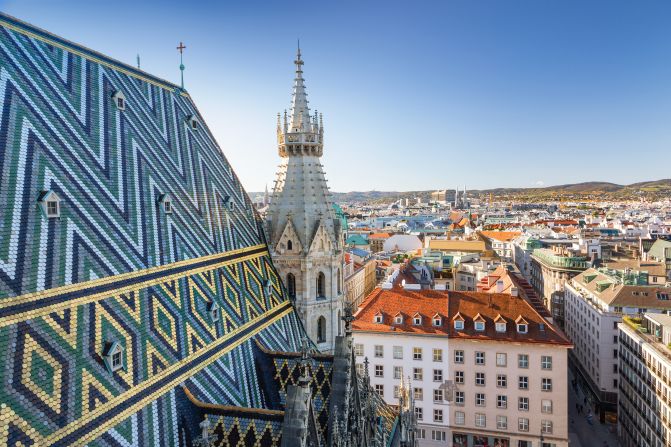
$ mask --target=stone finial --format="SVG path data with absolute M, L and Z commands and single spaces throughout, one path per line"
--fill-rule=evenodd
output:
M 299 384 L 302 386 L 308 386 L 311 381 L 310 367 L 312 360 L 309 345 L 308 339 L 304 337 L 301 344 L 301 359 L 300 363 L 301 371 L 301 375 L 299 379 Z
M 345 336 L 351 336 L 352 330 L 351 324 L 354 319 L 353 314 L 353 303 L 346 303 L 344 307 L 344 314 L 341 318 L 345 324 Z

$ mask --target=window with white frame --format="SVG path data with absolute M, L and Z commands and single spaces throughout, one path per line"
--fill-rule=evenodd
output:
M 383 322 L 383 316 L 380 314 L 378 314 L 374 316 L 374 322 L 378 324 L 384 323 Z
M 544 434 L 552 434 L 553 432 L 553 425 L 552 421 L 548 420 L 542 420 L 541 423 L 541 432 Z
M 475 330 L 481 332 L 485 330 L 485 322 L 483 321 L 476 321 L 475 323 L 474 321 L 474 326 Z
M 542 378 L 541 384 L 542 386 L 541 387 L 542 391 L 548 392 L 552 391 L 552 379 L 550 378 Z
M 503 367 L 507 366 L 507 354 L 505 353 L 497 353 L 496 356 L 496 366 Z
M 401 366 L 395 366 L 393 367 L 394 375 L 394 379 L 401 379 L 403 374 L 403 367 Z
M 379 396 L 384 397 L 384 385 L 382 384 L 375 384 L 375 391 Z
M 413 347 L 413 359 L 416 360 L 422 360 L 422 348 L 418 347 Z
M 442 349 L 433 348 L 433 361 L 436 362 L 442 362 L 443 354 L 443 353 Z
M 442 389 L 435 389 L 434 388 L 433 393 L 434 402 L 438 403 L 442 403 L 444 399 L 443 396 L 444 396 L 443 391 Z
M 413 380 L 418 381 L 422 381 L 423 379 L 423 369 L 421 368 L 413 368 Z
M 375 377 L 384 377 L 384 366 L 382 365 L 375 365 Z
M 528 376 L 519 376 L 518 381 L 518 388 L 522 390 L 527 390 L 529 387 L 529 383 Z
M 455 371 L 455 383 L 459 384 L 463 384 L 464 382 L 464 371 Z
M 518 357 L 518 367 L 520 368 L 527 369 L 529 366 L 529 358 L 527 354 L 519 354 Z
M 497 429 L 500 430 L 506 430 L 508 426 L 507 421 L 507 416 L 503 415 L 497 415 Z
M 396 399 L 398 399 L 400 395 L 400 387 L 399 385 L 395 385 L 393 391 L 395 400 Z
M 475 352 L 475 364 L 478 365 L 484 365 L 485 363 L 485 352 Z
M 546 370 L 551 370 L 552 368 L 552 357 L 550 356 L 542 356 L 541 359 L 541 369 Z
M 422 320 L 421 315 L 414 315 L 413 318 L 413 325 L 420 325 L 422 324 Z
M 524 432 L 528 432 L 529 430 L 529 419 L 527 418 L 518 418 L 518 431 Z
M 462 320 L 454 320 L 454 329 L 457 330 L 463 330 L 464 328 L 464 321 Z
M 426 435 L 426 432 L 424 428 L 417 428 L 416 431 L 416 438 L 419 439 L 425 439 Z
M 527 397 L 519 397 L 518 400 L 518 410 L 521 411 L 529 411 L 529 398 Z
M 119 111 L 124 111 L 126 107 L 125 96 L 121 91 L 116 91 L 112 96 L 114 104 Z
M 443 410 L 441 409 L 434 409 L 433 412 L 433 418 L 434 422 L 442 423 L 443 421 Z
M 485 386 L 485 373 L 483 372 L 476 372 L 475 375 L 475 384 L 478 386 Z
M 486 427 L 486 415 L 483 413 L 475 413 L 475 426 L 480 427 Z
M 463 391 L 455 391 L 455 404 L 458 405 L 464 405 L 465 403 L 465 392 Z
M 415 387 L 413 390 L 413 395 L 414 399 L 418 401 L 422 401 L 423 399 L 423 388 L 419 387 Z
M 543 399 L 541 402 L 541 409 L 542 413 L 548 414 L 552 414 L 553 413 L 553 409 L 552 400 L 547 399 Z
M 377 358 L 383 358 L 384 354 L 384 346 L 382 345 L 375 345 L 374 348 L 374 356 Z
M 440 316 L 434 316 L 433 319 L 433 326 L 438 327 L 442 325 L 442 320 Z
M 354 350 L 355 356 L 363 356 L 364 354 L 364 345 L 359 343 L 354 345 Z
M 454 416 L 454 420 L 456 425 L 464 425 L 465 423 L 465 413 L 461 411 L 455 411 Z
M 463 364 L 464 362 L 464 351 L 462 350 L 455 350 L 454 353 L 454 362 L 459 364 Z
M 486 404 L 486 397 L 484 393 L 476 393 L 475 396 L 475 405 L 478 406 L 485 406 Z
M 528 324 L 522 323 L 518 324 L 517 325 L 517 329 L 518 333 L 525 334 L 528 332 Z
M 401 324 L 403 323 L 403 319 L 402 315 L 398 315 L 396 316 L 395 317 L 395 324 Z
M 443 370 L 441 369 L 434 369 L 433 372 L 433 381 L 436 382 L 442 382 L 443 380 Z
M 446 437 L 446 432 L 444 431 L 436 430 L 432 430 L 432 440 L 445 442 L 447 438 Z
M 403 347 L 401 346 L 393 346 L 393 358 L 396 359 L 402 359 L 403 357 Z
M 507 396 L 505 395 L 497 395 L 497 408 L 503 409 L 507 408 Z
M 497 322 L 495 325 L 496 332 L 501 333 L 507 332 L 506 331 L 506 323 L 504 322 Z
M 364 365 L 360 363 L 357 363 L 356 366 L 356 371 L 358 375 L 363 376 L 364 374 Z
M 423 420 L 423 408 L 421 407 L 415 407 L 415 415 L 418 421 L 419 420 Z

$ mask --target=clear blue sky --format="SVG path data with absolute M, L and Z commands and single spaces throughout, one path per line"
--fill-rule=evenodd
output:
M 0 0 L 0 10 L 133 65 L 139 52 L 144 70 L 178 83 L 177 42 L 185 41 L 186 85 L 246 188 L 255 192 L 272 183 L 278 160 L 275 137 L 276 113 L 289 106 L 296 38 L 301 38 L 310 105 L 324 113 L 326 132 L 324 164 L 333 191 L 431 189 L 465 184 L 472 188 L 545 185 L 594 180 L 623 183 L 671 177 L 671 1 L 510 0 L 416 1 L 291 1 L 287 2 L 107 1 Z

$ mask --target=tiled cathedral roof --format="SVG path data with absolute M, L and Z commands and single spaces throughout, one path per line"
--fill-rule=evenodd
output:
M 243 188 L 189 95 L 173 84 L 0 13 L 0 210 L 0 348 L 4 369 L 0 376 L 0 445 L 174 445 L 198 433 L 178 385 L 184 384 L 196 399 L 215 405 L 264 408 L 265 402 L 257 390 L 259 380 L 253 354 L 255 337 L 272 349 L 295 352 L 304 334 L 272 264 L 256 215 Z M 60 199 L 59 217 L 47 217 L 40 201 L 50 190 Z M 108 355 L 112 346 L 121 350 L 121 367 L 117 371 Z

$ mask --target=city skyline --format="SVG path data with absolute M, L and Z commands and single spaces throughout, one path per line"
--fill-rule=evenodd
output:
M 324 113 L 325 131 L 324 161 L 332 191 L 395 190 L 401 182 L 406 190 L 427 190 L 465 184 L 474 189 L 498 187 L 529 187 L 589 181 L 608 181 L 621 184 L 665 178 L 664 166 L 671 160 L 671 136 L 666 121 L 671 104 L 669 49 L 671 42 L 663 21 L 671 7 L 661 2 L 633 5 L 622 2 L 572 2 L 537 4 L 533 2 L 423 4 L 421 8 L 407 9 L 399 3 L 356 5 L 346 8 L 307 4 L 288 9 L 258 2 L 244 6 L 207 4 L 207 8 L 181 8 L 178 3 L 139 5 L 134 9 L 120 7 L 114 17 L 95 13 L 101 6 L 72 3 L 65 7 L 35 0 L 0 2 L 5 12 L 133 65 L 139 53 L 143 70 L 179 84 L 177 43 L 185 42 L 185 83 L 248 192 L 271 187 L 278 158 L 274 126 L 276 113 L 288 108 L 297 37 L 301 39 L 310 107 Z M 486 174 L 476 173 L 472 166 L 491 165 Z M 372 166 L 385 177 L 368 175 Z M 413 156 L 418 160 L 412 166 L 406 162 Z

